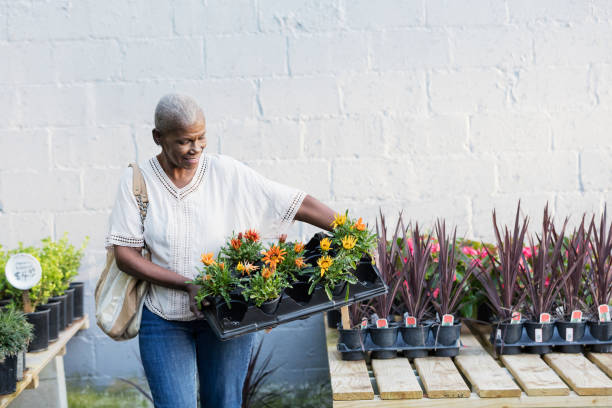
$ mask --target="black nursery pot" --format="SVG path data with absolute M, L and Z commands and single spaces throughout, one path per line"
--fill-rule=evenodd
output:
M 368 329 L 373 343 L 380 347 L 392 347 L 395 343 L 397 339 L 397 334 L 398 328 L 392 326 L 387 328 L 381 328 L 371 327 Z M 398 355 L 396 350 L 376 350 L 372 352 L 372 358 L 377 359 L 387 359 L 394 358 Z
M 535 330 L 541 328 L 542 330 L 542 342 L 548 342 L 552 338 L 554 331 L 555 324 L 551 323 L 543 323 L 528 321 L 524 323 L 528 337 L 531 341 L 536 342 Z M 552 351 L 552 346 L 529 346 L 525 348 L 525 352 L 533 354 L 546 354 Z
M 565 341 L 568 329 L 573 329 L 573 341 L 579 341 L 583 338 L 585 331 L 586 326 L 586 322 L 577 322 L 557 321 L 556 324 L 557 329 L 560 336 Z M 578 353 L 582 352 L 582 345 L 564 345 L 558 347 L 559 351 L 566 353 Z
M 60 324 L 60 314 L 61 302 L 51 302 L 44 305 L 39 305 L 36 310 L 49 310 L 49 341 L 55 341 L 59 338 Z
M 310 287 L 310 284 L 306 282 L 292 282 L 292 288 L 286 288 L 284 292 L 295 301 L 299 303 L 308 303 L 312 297 L 312 293 L 308 295 L 308 291 Z M 332 328 L 336 327 L 334 324 Z
M 66 320 L 67 298 L 67 297 L 66 293 L 64 295 L 52 297 L 48 299 L 48 303 L 55 302 L 60 302 L 60 314 L 59 321 L 60 331 L 65 329 L 67 325 Z
M 337 328 L 341 320 L 341 314 L 340 310 L 334 309 L 327 311 L 327 326 L 330 328 Z
M 245 302 L 237 299 L 230 299 L 231 309 L 227 304 L 222 298 L 219 298 L 214 301 L 217 314 L 217 320 L 221 322 L 226 327 L 234 327 L 240 324 L 244 317 L 246 313 L 249 305 Z
M 348 348 L 353 349 L 361 348 L 364 343 L 366 334 L 369 329 L 343 329 L 339 328 L 339 343 L 345 344 Z
M 425 346 L 429 332 L 430 328 L 429 324 L 424 326 L 408 327 L 401 327 L 399 328 L 402 338 L 404 342 L 411 346 L 418 347 Z M 404 357 L 411 358 L 424 357 L 428 355 L 428 351 L 425 349 L 418 349 L 414 350 L 404 350 Z
M 12 299 L 3 299 L 1 300 L 0 301 L 0 308 L 3 308 L 9 305 L 12 301 Z
M 47 349 L 49 342 L 49 310 L 40 310 L 25 315 L 29 323 L 33 325 L 33 339 L 28 348 L 28 352 L 34 352 Z
M 278 307 L 281 297 L 280 295 L 278 298 L 264 302 L 260 307 L 260 308 L 264 313 L 269 314 L 274 314 L 276 311 Z
M 70 288 L 65 290 L 65 294 L 67 295 L 66 306 L 66 327 L 71 325 L 74 319 L 74 296 L 75 290 L 74 288 Z
M 501 339 L 504 343 L 500 345 L 495 345 L 496 352 L 501 355 L 509 355 L 518 354 L 522 351 L 520 346 L 510 346 L 509 344 L 517 343 L 521 338 L 523 330 L 523 323 L 516 324 L 506 323 L 499 323 L 492 326 L 491 339 L 491 343 L 494 345 L 497 337 L 497 330 L 501 330 Z
M 431 329 L 435 341 L 439 344 L 446 346 L 450 346 L 455 345 L 460 336 L 461 323 L 456 323 L 451 326 L 442 326 L 439 324 L 434 324 Z
M 17 375 L 17 356 L 7 356 L 0 364 L 0 395 L 12 394 L 16 391 Z
M 84 282 L 72 282 L 69 287 L 75 289 L 74 296 L 74 300 L 73 319 L 79 319 L 84 316 Z
M 594 337 L 598 340 L 603 341 L 608 341 L 612 340 L 612 322 L 592 322 L 588 322 L 590 331 L 593 337 Z

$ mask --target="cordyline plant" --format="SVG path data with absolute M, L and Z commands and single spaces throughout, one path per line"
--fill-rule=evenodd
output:
M 520 221 L 520 201 L 516 213 L 513 231 L 509 231 L 507 225 L 504 229 L 503 238 L 498 225 L 495 210 L 492 217 L 497 246 L 497 255 L 487 247 L 483 245 L 487 253 L 488 263 L 476 263 L 479 268 L 475 275 L 483 287 L 487 300 L 488 305 L 498 318 L 500 322 L 509 322 L 514 312 L 520 309 L 527 292 L 517 290 L 522 258 L 523 245 L 528 224 L 527 217 Z
M 585 230 L 585 216 L 583 215 L 581 222 L 578 227 L 573 232 L 571 236 L 567 238 L 560 236 L 553 228 L 554 240 L 564 240 L 565 257 L 559 258 L 558 266 L 555 269 L 555 280 L 566 274 L 570 275 L 561 286 L 560 293 L 560 301 L 563 310 L 559 317 L 566 319 L 570 318 L 572 311 L 580 309 L 586 310 L 586 303 L 583 298 L 585 290 L 585 283 L 587 275 L 587 266 L 589 251 L 589 242 L 592 229 Z
M 278 393 L 272 392 L 265 392 L 262 390 L 263 386 L 267 381 L 269 376 L 273 374 L 279 367 L 269 368 L 272 357 L 270 353 L 263 361 L 259 362 L 263 341 L 261 341 L 256 349 L 252 354 L 248 365 L 247 372 L 243 385 L 242 394 L 242 408 L 269 407 L 272 402 L 279 397 Z
M 409 227 L 412 237 L 412 248 L 408 245 L 404 245 L 401 255 L 401 272 L 400 279 L 403 281 L 401 286 L 400 293 L 406 309 L 411 316 L 416 318 L 418 323 L 422 321 L 431 304 L 431 296 L 428 296 L 428 288 L 426 278 L 427 272 L 432 262 L 431 257 L 431 246 L 432 242 L 429 236 L 421 235 L 418 223 L 415 223 L 414 229 Z M 403 228 L 404 232 L 404 242 L 407 242 L 407 231 Z
M 521 292 L 526 292 L 529 299 L 526 310 L 534 321 L 538 321 L 541 313 L 550 313 L 554 302 L 560 290 L 576 268 L 576 263 L 571 268 L 554 271 L 562 261 L 563 239 L 568 220 L 565 219 L 561 232 L 557 235 L 558 239 L 554 239 L 553 228 L 553 222 L 549 214 L 547 203 L 544 211 L 541 236 L 537 236 L 537 246 L 531 237 L 529 237 L 530 246 L 533 256 L 530 264 L 523 254 L 523 265 L 519 268 L 521 281 L 525 287 L 516 289 Z
M 348 306 L 349 317 L 350 323 L 350 327 L 353 328 L 358 327 L 363 317 L 365 317 L 367 309 L 370 307 L 371 299 L 365 303 L 361 302 L 356 302 Z
M 445 221 L 438 220 L 435 229 L 436 236 L 440 247 L 437 266 L 433 274 L 429 287 L 432 294 L 438 292 L 438 296 L 432 296 L 431 301 L 440 318 L 446 314 L 455 314 L 462 302 L 465 295 L 465 290 L 468 283 L 472 277 L 476 266 L 473 265 L 468 268 L 462 278 L 457 277 L 456 270 L 457 260 L 455 256 L 456 228 L 453 229 L 452 236 L 447 235 L 445 225 Z M 414 244 L 416 249 L 416 241 Z
M 607 208 L 605 208 L 600 220 L 599 227 L 596 226 L 594 216 L 591 222 L 592 233 L 590 241 L 592 255 L 590 261 L 591 272 L 589 278 L 589 282 L 588 286 L 592 299 L 591 311 L 597 320 L 597 307 L 600 305 L 608 305 L 612 300 L 612 222 L 608 227 L 607 222 Z
M 376 313 L 381 318 L 388 318 L 398 289 L 403 279 L 400 280 L 399 271 L 396 267 L 396 263 L 401 251 L 397 243 L 399 236 L 399 232 L 402 226 L 401 213 L 390 242 L 390 249 L 387 239 L 387 228 L 384 216 L 380 210 L 380 222 L 377 221 L 376 231 L 378 236 L 378 259 L 377 263 L 381 278 L 389 289 L 387 293 L 374 298 L 371 306 Z

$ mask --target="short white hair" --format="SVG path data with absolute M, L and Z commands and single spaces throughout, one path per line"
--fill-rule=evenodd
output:
M 189 127 L 199 120 L 204 118 L 203 111 L 195 100 L 187 95 L 177 94 L 165 94 L 159 101 L 155 110 L 155 128 L 162 133 L 168 131 Z

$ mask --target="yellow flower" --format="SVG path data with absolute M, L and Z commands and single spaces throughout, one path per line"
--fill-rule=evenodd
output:
M 323 276 L 326 271 L 326 269 L 321 268 L 320 276 L 323 277 Z
M 320 268 L 325 270 L 326 271 L 333 263 L 333 259 L 329 256 L 322 256 L 324 257 L 320 257 L 317 261 L 317 264 Z
M 345 224 L 347 220 L 347 215 L 335 214 L 335 218 L 331 225 L 334 229 L 337 227 Z
M 237 266 L 236 265 L 236 270 L 237 270 L 241 272 L 243 272 L 245 269 L 244 264 L 243 266 L 242 262 L 239 262 Z
M 355 228 L 359 231 L 364 231 L 366 229 L 366 225 L 364 224 L 363 223 L 362 218 L 359 218 L 356 224 L 355 223 Z
M 201 255 L 201 261 L 204 265 L 209 266 L 213 264 L 215 264 L 214 256 L 213 253 L 207 253 Z
M 331 241 L 329 238 L 325 238 L 320 241 L 320 246 L 323 251 L 327 251 L 330 249 L 331 245 Z
M 341 239 L 342 244 L 345 249 L 349 250 L 354 248 L 357 242 L 357 238 L 356 237 L 348 235 Z

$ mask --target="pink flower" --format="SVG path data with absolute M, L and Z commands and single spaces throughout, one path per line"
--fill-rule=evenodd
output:
M 546 277 L 545 283 L 545 287 L 548 287 L 550 284 L 550 277 Z
M 412 238 L 408 238 L 407 241 L 408 246 L 411 254 L 415 253 L 414 252 L 414 247 Z
M 433 297 L 436 298 L 438 297 L 440 290 L 439 288 L 436 288 L 433 293 Z
M 483 259 L 487 257 L 488 255 L 488 253 L 486 249 L 484 248 L 482 249 L 481 250 L 479 254 L 480 258 Z
M 532 257 L 533 255 L 533 251 L 532 247 L 526 246 L 528 247 L 524 247 L 522 252 L 524 256 L 528 259 Z
M 431 253 L 434 254 L 438 253 L 440 250 L 440 246 L 439 244 L 434 242 L 431 247 Z
M 467 255 L 470 256 L 475 256 L 479 254 L 479 252 L 473 248 L 469 246 L 466 246 L 462 248 L 462 252 Z
M 407 292 L 409 289 L 409 288 L 408 284 L 406 280 L 405 279 L 403 283 L 404 285 Z
M 456 272 L 453 276 L 453 281 L 456 281 L 457 279 L 457 277 Z
M 403 259 L 404 263 L 407 263 L 408 261 L 408 257 L 406 257 Z

